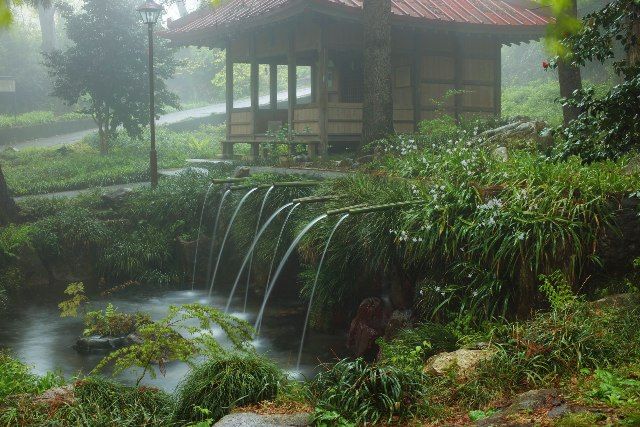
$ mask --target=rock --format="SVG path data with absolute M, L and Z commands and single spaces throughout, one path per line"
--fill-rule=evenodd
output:
M 532 120 L 524 118 L 519 118 L 513 122 L 503 126 L 483 132 L 475 137 L 473 141 L 488 147 L 514 149 L 547 150 L 553 145 L 553 136 L 545 122 Z M 493 152 L 496 157 L 504 158 L 501 152 Z
M 307 413 L 285 414 L 278 414 L 262 415 L 254 413 L 235 413 L 225 416 L 213 426 L 222 427 L 258 427 L 287 426 L 298 427 L 310 425 L 311 414 Z
M 355 317 L 352 321 L 349 329 L 347 345 L 352 351 L 356 357 L 366 356 L 372 359 L 377 352 L 375 340 L 384 334 L 387 318 L 385 304 L 381 298 L 375 297 L 371 297 L 362 301 L 358 309 Z
M 640 174 L 640 155 L 634 155 L 623 168 L 624 173 L 627 175 L 633 175 Z
M 16 153 L 20 151 L 16 147 L 10 146 L 6 147 L 1 151 L 4 153 L 8 153 L 6 154 L 12 153 Z
M 468 378 L 471 373 L 475 370 L 479 363 L 491 359 L 496 351 L 489 349 L 481 350 L 459 349 L 459 350 L 437 354 L 429 358 L 426 363 L 424 369 L 425 373 L 436 375 L 444 375 L 455 367 L 457 370 L 457 375 L 459 379 L 463 379 Z
M 311 159 L 308 155 L 304 154 L 300 154 L 293 157 L 293 159 L 294 163 L 299 164 L 303 164 L 308 163 L 312 160 Z
M 340 160 L 338 164 L 338 167 L 345 168 L 349 168 L 353 165 L 354 161 L 354 160 L 350 158 L 347 158 Z
M 233 177 L 236 178 L 245 178 L 249 177 L 251 172 L 251 168 L 247 166 L 239 166 L 235 169 Z
M 374 159 L 374 155 L 366 155 L 362 156 L 357 159 L 356 160 L 357 163 L 362 164 L 366 164 L 371 163 Z
M 102 195 L 102 199 L 104 203 L 110 206 L 119 206 L 134 192 L 132 188 L 126 187 L 122 187 L 124 188 L 119 188 L 112 191 L 106 193 Z
M 507 148 L 502 146 L 499 146 L 494 149 L 492 153 L 493 157 L 500 160 L 505 161 L 507 161 L 509 157 Z
M 49 405 L 58 405 L 62 404 L 69 405 L 73 404 L 75 401 L 74 389 L 72 385 L 64 385 L 66 386 L 57 387 L 47 390 L 34 398 L 34 403 Z
M 384 336 L 385 340 L 390 340 L 396 337 L 399 331 L 407 328 L 411 327 L 412 323 L 411 318 L 412 314 L 412 310 L 394 310 L 385 329 Z
M 63 146 L 55 150 L 57 154 L 58 153 L 64 155 L 66 155 L 73 151 L 72 149 L 65 145 L 63 145 Z
M 135 334 L 128 334 L 130 335 L 118 337 L 92 336 L 78 338 L 74 347 L 79 353 L 90 353 L 99 352 L 97 353 L 107 352 L 132 345 L 133 344 L 139 344 L 141 341 L 140 337 Z
M 514 424 L 508 420 L 519 414 L 525 414 L 530 415 L 535 412 L 537 413 L 543 410 L 548 417 L 558 417 L 571 412 L 571 408 L 566 405 L 565 401 L 556 389 L 540 389 L 538 390 L 532 390 L 522 393 L 515 397 L 509 405 L 495 414 L 476 423 L 477 426 L 483 426 L 487 427 L 501 425 L 533 425 L 536 423 L 526 424 Z

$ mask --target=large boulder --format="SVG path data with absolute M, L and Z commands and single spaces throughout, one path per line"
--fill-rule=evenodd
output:
M 114 207 L 119 206 L 131 196 L 134 192 L 133 188 L 127 187 L 121 187 L 104 193 L 101 197 L 104 204 L 110 207 Z
M 266 427 L 283 426 L 300 427 L 310 425 L 311 414 L 307 413 L 285 414 L 274 414 L 262 415 L 254 413 L 244 412 L 246 413 L 237 413 L 229 414 L 213 425 L 217 427 Z
M 434 375 L 445 375 L 453 369 L 456 369 L 456 374 L 459 379 L 466 379 L 473 373 L 479 364 L 492 358 L 496 352 L 492 349 L 485 349 L 481 350 L 469 349 L 460 349 L 455 351 L 436 354 L 427 360 L 423 372 Z
M 233 177 L 236 178 L 246 178 L 250 176 L 251 172 L 251 168 L 247 166 L 239 166 L 235 169 Z
M 550 130 L 545 122 L 520 118 L 512 122 L 503 126 L 485 131 L 476 136 L 474 140 L 477 143 L 495 150 L 496 148 L 501 147 L 500 156 L 505 157 L 510 149 L 528 149 L 534 151 L 545 151 L 552 147 L 553 141 L 553 137 Z
M 364 356 L 372 359 L 377 353 L 376 339 L 383 336 L 389 317 L 387 308 L 383 300 L 377 297 L 371 297 L 362 301 L 352 322 L 349 329 L 347 345 L 352 351 L 356 357 Z

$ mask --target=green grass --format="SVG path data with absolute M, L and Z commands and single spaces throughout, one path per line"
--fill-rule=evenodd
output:
M 199 421 L 206 419 L 216 421 L 231 411 L 233 408 L 275 398 L 282 387 L 285 379 L 280 369 L 268 360 L 255 355 L 230 354 L 209 360 L 194 368 L 188 376 L 184 379 L 177 392 L 177 401 L 175 415 L 175 420 L 180 422 Z
M 542 81 L 538 82 L 530 82 L 526 84 L 517 86 L 508 86 L 502 88 L 502 115 L 506 117 L 525 116 L 546 121 L 553 126 L 561 124 L 562 120 L 562 106 L 556 101 L 560 96 L 558 83 L 555 81 Z
M 28 366 L 13 358 L 4 352 L 0 352 L 0 402 L 8 396 L 21 393 L 32 393 L 37 394 L 62 383 L 62 379 L 57 374 L 51 374 L 41 377 L 33 374 Z
M 148 136 L 139 140 L 131 139 L 121 134 L 112 142 L 110 154 L 104 156 L 99 154 L 95 136 L 85 138 L 82 142 L 62 149 L 28 149 L 18 152 L 5 152 L 0 155 L 0 160 L 9 188 L 14 196 L 22 196 L 126 183 L 147 181 L 149 177 L 149 155 Z M 210 158 L 219 152 L 219 142 L 223 128 L 206 126 L 194 132 L 174 132 L 160 128 L 158 132 L 158 154 L 159 168 L 164 169 L 184 167 L 186 158 Z
M 58 115 L 51 111 L 34 111 L 32 112 L 20 114 L 14 117 L 13 115 L 0 115 L 0 128 L 26 127 L 38 125 L 86 119 L 90 119 L 90 116 L 75 112 Z

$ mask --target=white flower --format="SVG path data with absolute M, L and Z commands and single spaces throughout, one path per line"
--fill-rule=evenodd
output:
M 526 236 L 524 232 L 521 231 L 516 234 L 516 238 L 521 241 L 525 239 Z

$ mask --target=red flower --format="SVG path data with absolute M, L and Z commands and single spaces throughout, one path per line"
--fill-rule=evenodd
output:
M 545 60 L 545 61 L 542 62 L 542 68 L 546 70 L 550 66 L 549 62 Z

